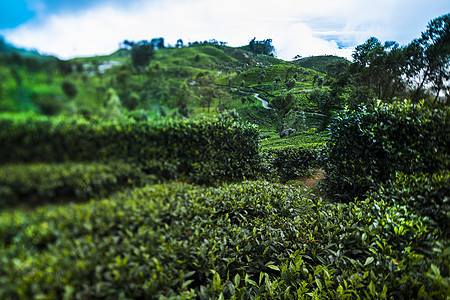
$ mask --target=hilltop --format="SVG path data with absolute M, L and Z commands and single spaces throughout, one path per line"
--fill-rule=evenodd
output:
M 328 72 L 333 68 L 345 66 L 350 64 L 350 61 L 344 58 L 332 55 L 321 55 L 319 56 L 313 56 L 301 58 L 293 61 L 293 65 L 294 64 L 298 66 L 315 70 L 323 72 Z

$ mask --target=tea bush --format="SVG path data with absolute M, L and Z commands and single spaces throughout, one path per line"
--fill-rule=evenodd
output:
M 432 218 L 443 231 L 449 234 L 450 224 L 450 170 L 443 170 L 433 174 L 411 174 L 397 173 L 395 179 L 390 181 L 381 188 L 375 195 L 393 204 L 397 203 L 410 207 L 419 214 Z
M 326 188 L 332 196 L 343 201 L 351 201 L 355 198 L 362 199 L 367 192 L 381 183 L 394 178 L 396 171 L 407 174 L 422 173 L 432 173 L 449 168 L 450 131 L 449 114 L 450 108 L 435 108 L 427 106 L 423 101 L 417 104 L 406 102 L 387 103 L 377 102 L 354 109 L 347 109 L 339 115 L 330 126 L 331 135 L 327 146 L 329 150 L 325 156 Z
M 132 120 L 108 121 L 92 118 L 88 120 L 82 117 L 66 118 L 52 118 L 30 115 L 0 115 L 0 143 L 2 147 L 0 154 L 0 163 L 31 162 L 63 162 L 67 161 L 88 162 L 93 161 L 102 162 L 121 160 L 139 164 L 154 170 L 156 160 L 170 166 L 176 166 L 177 170 L 171 173 L 186 175 L 192 182 L 205 183 L 220 180 L 231 180 L 255 177 L 259 164 L 259 132 L 253 125 L 238 123 L 226 118 L 186 121 L 182 120 L 159 123 L 139 122 Z
M 311 145 L 297 146 L 291 146 L 266 148 L 261 151 L 262 161 L 263 162 L 262 173 L 267 179 L 284 182 L 302 177 L 310 174 L 312 169 L 318 165 L 318 156 L 320 152 L 320 145 L 309 144 Z
M 155 181 L 155 177 L 144 174 L 137 165 L 116 162 L 107 164 L 95 163 L 75 163 L 47 164 L 41 163 L 0 165 L 0 208 L 18 204 L 36 204 L 66 197 L 70 199 L 88 199 L 91 197 L 103 197 L 111 192 L 119 189 L 125 186 L 137 186 L 141 185 L 145 182 Z
M 107 199 L 82 204 L 44 207 L 33 211 L 0 212 L 0 250 L 2 262 L 0 266 L 0 299 L 56 298 L 67 299 L 90 298 L 115 299 L 119 298 L 176 299 L 383 299 L 445 298 L 449 294 L 450 246 L 439 226 L 404 205 L 392 205 L 378 196 L 356 203 L 328 203 L 312 195 L 306 195 L 303 190 L 265 182 L 245 182 L 216 188 L 206 188 L 176 183 L 143 187 L 121 193 Z

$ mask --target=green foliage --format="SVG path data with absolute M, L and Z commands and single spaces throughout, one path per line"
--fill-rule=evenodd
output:
M 372 188 L 378 184 L 394 178 L 396 171 L 407 174 L 424 173 L 432 174 L 449 168 L 449 157 L 450 141 L 448 137 L 449 119 L 449 108 L 435 108 L 429 107 L 422 102 L 418 104 L 403 102 L 390 104 L 378 102 L 370 106 L 363 106 L 353 110 L 347 109 L 338 116 L 332 123 L 330 127 L 331 135 L 325 160 L 326 182 L 327 189 L 332 196 L 345 201 L 350 201 L 357 197 L 362 197 Z
M 0 142 L 2 146 L 0 157 L 0 163 L 25 162 L 37 162 L 94 161 L 104 162 L 119 160 L 126 161 L 153 168 L 152 161 L 159 161 L 178 166 L 177 173 L 186 175 L 191 181 L 206 183 L 220 179 L 234 180 L 256 175 L 259 163 L 259 133 L 253 125 L 238 123 L 226 118 L 185 121 L 181 120 L 159 123 L 137 122 L 133 119 L 106 121 L 94 118 L 88 120 L 82 117 L 66 118 L 51 118 L 29 115 L 1 115 L 0 120 Z
M 152 178 L 145 175 L 137 165 L 116 162 L 107 164 L 93 163 L 74 163 L 52 164 L 35 163 L 33 164 L 10 164 L 0 166 L 0 207 L 2 208 L 19 204 L 40 204 L 64 197 L 71 199 L 87 199 L 91 197 L 102 197 L 124 186 L 139 185 Z
M 294 64 L 304 68 L 313 69 L 322 72 L 328 72 L 330 64 L 332 66 L 340 65 L 342 69 L 343 69 L 351 63 L 347 59 L 331 55 L 320 55 L 322 56 L 317 56 L 305 57 L 295 61 Z
M 449 80 L 450 52 L 449 42 L 450 14 L 446 14 L 430 21 L 420 38 L 412 40 L 409 45 L 401 47 L 395 42 L 388 41 L 383 44 L 377 39 L 373 37 L 369 38 L 365 43 L 356 47 L 353 56 L 354 60 L 349 69 L 351 75 L 354 79 L 356 87 L 363 87 L 380 99 L 389 101 L 393 99 L 406 97 L 414 102 L 418 101 L 429 95 L 433 94 L 435 104 L 441 92 L 448 95 L 448 84 L 444 84 Z
M 317 104 L 317 106 L 321 113 L 322 113 L 327 116 L 330 116 L 332 110 L 340 108 L 340 103 L 337 102 L 337 99 L 333 98 L 329 91 L 320 89 L 314 89 L 309 95 L 310 100 Z
M 400 96 L 404 91 L 404 73 L 405 57 L 403 49 L 395 42 L 386 42 L 383 44 L 377 39 L 372 37 L 363 44 L 356 47 L 353 56 L 354 60 L 350 68 L 351 73 L 355 78 L 355 82 L 356 86 L 363 86 L 374 93 L 378 99 L 391 100 L 396 96 Z
M 154 50 L 153 45 L 149 43 L 150 42 L 144 40 L 137 43 L 132 43 L 131 52 L 131 58 L 133 66 L 137 68 L 144 68 L 149 65 L 150 61 L 154 55 Z
M 317 132 L 314 130 L 310 130 L 305 132 L 298 132 L 286 138 L 280 138 L 278 133 L 273 132 L 267 133 L 266 132 L 261 143 L 263 149 L 268 148 L 274 148 L 278 147 L 291 146 L 295 145 L 300 147 L 305 146 L 318 147 L 323 148 L 328 139 L 327 132 Z
M 430 21 L 427 26 L 426 30 L 422 33 L 420 38 L 414 40 L 406 47 L 404 51 L 407 58 L 405 62 L 405 76 L 409 84 L 412 88 L 411 99 L 415 101 L 419 100 L 422 94 L 428 92 L 425 85 L 433 85 L 432 91 L 435 93 L 434 100 L 435 103 L 441 91 L 448 95 L 449 89 L 447 82 L 450 78 L 448 70 L 450 66 L 450 49 L 449 45 L 450 35 L 450 14 L 448 13 Z
M 148 186 L 119 194 L 108 199 L 82 204 L 40 208 L 34 211 L 18 211 L 0 214 L 0 250 L 3 258 L 0 267 L 0 298 L 5 299 L 56 298 L 90 298 L 255 299 L 383 299 L 445 298 L 449 291 L 450 246 L 433 223 L 404 206 L 393 206 L 375 197 L 359 203 L 327 203 L 312 195 L 305 195 L 301 189 L 259 182 L 245 182 L 216 188 L 204 188 L 188 185 L 175 184 Z
M 290 146 L 271 148 L 266 148 L 262 150 L 261 154 L 263 158 L 263 175 L 269 180 L 284 182 L 295 179 L 298 179 L 305 176 L 310 175 L 312 169 L 317 166 L 318 155 L 320 151 L 317 146 L 313 145 L 308 146 Z
M 61 87 L 65 95 L 70 98 L 74 98 L 77 94 L 77 90 L 75 85 L 72 82 L 68 81 L 63 81 Z
M 448 235 L 450 227 L 450 171 L 447 169 L 433 174 L 409 174 L 397 173 L 395 179 L 389 182 L 376 193 L 376 197 L 382 198 L 385 201 L 408 206 L 420 215 L 427 216 L 434 220 L 439 227 Z
M 272 39 L 268 39 L 260 41 L 256 41 L 256 38 L 253 38 L 250 42 L 248 47 L 250 51 L 256 54 L 260 54 L 269 55 L 273 52 L 275 48 L 272 44 Z
M 295 87 L 296 84 L 296 80 L 293 78 L 289 79 L 286 83 L 286 86 L 289 90 Z
M 109 88 L 106 94 L 106 100 L 104 114 L 103 114 L 106 119 L 112 119 L 112 120 L 120 118 L 122 113 L 122 107 L 120 99 L 116 92 L 113 88 Z

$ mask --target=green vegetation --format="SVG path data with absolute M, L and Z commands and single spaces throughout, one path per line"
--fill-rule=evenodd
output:
M 59 118 L 37 117 L 32 115 L 18 116 L 13 115 L 0 118 L 2 148 L 0 163 L 21 162 L 89 162 L 94 161 L 98 162 L 121 161 L 139 164 L 142 168 L 151 170 L 160 164 L 162 168 L 169 168 L 172 178 L 183 175 L 192 181 L 200 183 L 209 183 L 215 180 L 233 180 L 253 177 L 258 163 L 258 132 L 254 126 L 234 122 L 225 116 L 210 120 L 186 121 L 182 120 L 161 123 L 141 122 L 130 120 L 103 122 L 99 120 L 88 120 L 82 117 L 72 118 Z
M 204 299 L 221 297 L 225 299 L 274 298 L 285 298 L 289 299 L 323 297 L 334 299 L 400 297 L 415 298 L 419 296 L 440 298 L 448 293 L 449 244 L 438 238 L 442 233 L 426 218 L 403 206 L 391 206 L 381 198 L 374 197 L 360 203 L 338 204 L 328 203 L 294 188 L 260 182 L 244 182 L 240 184 L 209 189 L 177 184 L 149 186 L 90 203 L 57 207 L 49 206 L 31 212 L 2 213 L 1 218 L 2 257 L 1 274 L 3 285 L 0 291 L 2 298 L 29 298 L 34 296 L 64 298 L 163 297 L 181 299 L 197 298 Z
M 9 164 L 0 166 L 0 207 L 4 208 L 19 205 L 38 205 L 52 200 L 60 201 L 66 198 L 70 201 L 77 200 L 86 200 L 92 197 L 101 198 L 121 188 L 156 181 L 156 177 L 147 175 L 136 165 L 117 162 L 108 164 L 94 163 L 77 163 L 69 162 L 60 164 L 52 163 Z
M 422 102 L 414 105 L 408 102 L 391 104 L 378 102 L 371 105 L 362 106 L 354 110 L 348 109 L 342 112 L 333 122 L 330 128 L 331 136 L 327 146 L 328 150 L 325 161 L 325 169 L 327 173 L 326 185 L 330 193 L 344 201 L 351 201 L 356 197 L 363 198 L 370 189 L 394 177 L 397 171 L 408 175 L 421 173 L 430 174 L 449 169 L 450 141 L 448 133 L 450 107 L 437 109 L 427 106 Z
M 301 146 L 294 146 L 290 146 L 266 148 L 260 153 L 263 158 L 263 173 L 269 180 L 278 181 L 285 183 L 291 180 L 297 180 L 300 178 L 310 175 L 314 167 L 318 167 L 318 162 L 320 149 L 317 145 Z
M 23 51 L 0 41 L 0 299 L 447 299 L 450 294 L 450 239 L 449 108 L 444 103 L 449 62 L 448 36 L 449 14 L 431 21 L 421 38 L 404 47 L 372 38 L 356 48 L 353 63 L 329 55 L 286 62 L 269 55 L 273 49 L 270 40 L 252 40 L 248 46 L 233 48 L 215 40 L 165 47 L 163 37 L 137 43 L 124 41 L 125 48 L 110 55 L 64 61 Z
M 313 56 L 309 57 L 301 58 L 295 61 L 295 65 L 305 68 L 312 69 L 322 72 L 331 73 L 333 76 L 335 72 L 342 68 L 346 66 L 350 63 L 347 59 L 335 56 L 329 55 L 322 56 Z M 336 67 L 338 69 L 335 71 Z

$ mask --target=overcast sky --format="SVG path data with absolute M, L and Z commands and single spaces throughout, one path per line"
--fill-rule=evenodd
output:
M 20 47 L 37 50 L 41 53 L 55 55 L 63 59 L 100 54 L 108 54 L 118 49 L 120 43 L 126 39 L 136 41 L 158 37 L 164 37 L 166 43 L 174 45 L 180 37 L 185 43 L 213 39 L 226 42 L 231 46 L 245 46 L 254 36 L 258 40 L 272 38 L 277 57 L 288 60 L 297 55 L 305 56 L 327 54 L 337 55 L 350 58 L 355 46 L 363 43 L 373 35 L 382 41 L 393 40 L 403 45 L 418 37 L 430 20 L 450 12 L 450 0 L 444 0 L 239 0 L 60 0 L 0 0 L 0 33 L 6 41 Z

